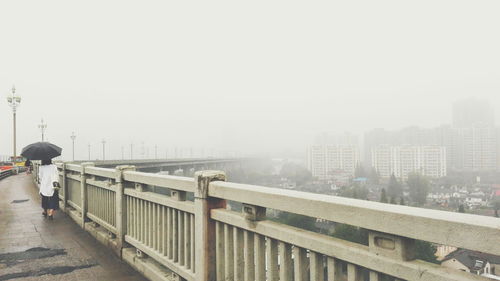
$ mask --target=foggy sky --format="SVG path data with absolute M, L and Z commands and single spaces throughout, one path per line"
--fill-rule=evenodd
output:
M 474 97 L 488 99 L 496 111 L 500 106 L 500 38 L 498 34 L 500 5 L 499 1 L 359 1 L 140 1 L 1 1 L 0 8 L 0 155 L 12 154 L 12 113 L 5 99 L 14 83 L 23 100 L 18 111 L 18 152 L 25 145 L 41 139 L 37 126 L 42 118 L 48 123 L 47 134 L 49 141 L 63 146 L 65 159 L 70 157 L 72 131 L 76 132 L 76 158 L 87 159 L 87 144 L 92 144 L 93 158 L 101 158 L 100 140 L 107 140 L 107 158 L 121 158 L 121 146 L 125 146 L 127 156 L 132 141 L 138 153 L 142 141 L 151 149 L 156 143 L 162 156 L 166 147 L 221 149 L 252 153 L 303 152 L 316 134 L 327 131 L 361 133 L 376 126 L 391 129 L 414 125 L 429 127 L 450 123 L 452 102 L 461 98 Z

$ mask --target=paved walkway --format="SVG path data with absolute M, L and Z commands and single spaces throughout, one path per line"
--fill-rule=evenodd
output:
M 41 214 L 40 199 L 31 176 L 23 174 L 0 180 L 0 281 L 9 280 L 17 281 L 22 280 L 30 281 L 37 280 L 59 280 L 70 281 L 74 280 L 85 281 L 89 280 L 108 281 L 118 280 L 123 281 L 141 281 L 146 280 L 84 231 L 65 214 L 61 212 L 57 213 L 53 221 L 44 218 Z

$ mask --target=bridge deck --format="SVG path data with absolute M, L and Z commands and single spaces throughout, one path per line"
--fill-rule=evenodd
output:
M 87 233 L 79 227 L 63 212 L 58 212 L 52 222 L 41 215 L 40 199 L 31 176 L 25 175 L 19 175 L 0 180 L 0 281 L 7 280 L 62 280 L 66 281 L 75 280 L 126 280 L 146 280 L 135 271 L 115 256 L 107 248 L 103 247 Z

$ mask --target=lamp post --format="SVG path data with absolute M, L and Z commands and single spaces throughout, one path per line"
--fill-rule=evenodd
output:
M 44 142 L 44 134 L 47 127 L 47 126 L 46 122 L 45 124 L 42 117 L 41 122 L 38 126 L 38 127 L 41 131 L 42 142 Z
M 14 85 L 12 88 L 12 95 L 6 98 L 13 111 L 13 155 L 13 161 L 15 161 L 17 152 L 16 151 L 16 116 L 17 108 L 20 104 L 21 100 L 21 97 L 20 97 L 15 94 L 16 90 Z
M 74 132 L 71 133 L 73 134 L 69 137 L 72 139 L 72 158 L 74 162 L 75 159 L 75 142 L 76 136 Z
M 132 161 L 133 157 L 133 143 L 131 143 L 130 146 L 130 158 Z
M 103 148 L 103 160 L 105 160 L 105 146 L 106 142 L 103 138 L 102 142 Z

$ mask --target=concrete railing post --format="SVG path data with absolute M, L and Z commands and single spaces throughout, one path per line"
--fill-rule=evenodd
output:
M 117 232 L 116 234 L 118 245 L 119 252 L 119 256 L 121 256 L 121 250 L 124 246 L 125 242 L 125 237 L 127 225 L 127 213 L 124 190 L 123 177 L 123 171 L 135 171 L 135 166 L 122 165 L 116 167 L 115 172 L 115 178 L 116 188 L 115 192 L 116 208 L 116 228 Z
M 64 164 L 63 162 L 61 167 L 62 175 L 62 181 L 61 185 L 63 193 L 63 210 L 66 211 L 67 207 L 67 202 L 68 196 L 67 185 L 66 166 L 65 162 Z
M 194 194 L 195 214 L 195 251 L 197 255 L 195 265 L 196 281 L 216 281 L 216 259 L 215 222 L 210 217 L 210 211 L 213 209 L 226 207 L 226 201 L 221 199 L 211 198 L 208 195 L 209 184 L 213 181 L 225 181 L 226 177 L 225 173 L 221 171 L 200 171 L 195 173 L 195 190 Z
M 94 166 L 94 163 L 88 162 L 80 164 L 82 168 L 81 171 L 80 185 L 81 187 L 81 226 L 84 230 L 85 228 L 86 216 L 88 203 L 87 196 L 87 188 L 86 180 L 88 177 L 85 171 L 86 167 L 93 166 Z

